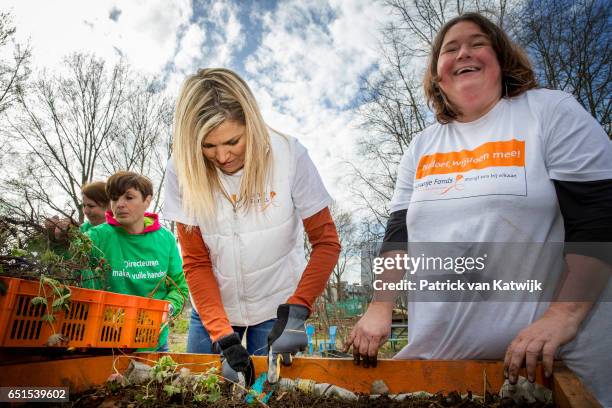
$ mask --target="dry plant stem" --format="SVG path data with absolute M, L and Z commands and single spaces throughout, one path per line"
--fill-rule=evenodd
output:
M 223 379 L 225 381 L 239 387 L 241 389 L 247 394 L 249 394 L 251 390 L 247 388 L 244 387 L 238 383 L 236 383 L 226 378 L 221 375 L 218 376 Z M 269 408 L 269 406 L 258 398 L 257 397 L 253 398 L 261 405 L 264 407 Z
M 116 365 L 116 361 L 120 358 L 126 358 L 145 361 L 151 363 L 156 363 L 156 361 L 142 357 L 134 356 L 125 354 L 121 349 L 116 349 L 123 355 L 117 356 L 116 355 L 116 358 L 114 353 L 115 349 L 113 347 L 112 351 L 113 355 L 113 362 L 112 367 L 113 371 L 117 374 L 122 374 L 117 370 Z
M 159 288 L 161 284 L 161 283 L 165 281 L 166 277 L 163 277 L 159 279 L 157 284 L 153 290 L 147 295 L 148 298 L 152 298 Z
M 168 276 L 160 279 L 157 284 L 155 288 L 146 296 L 152 298 L 159 288 L 162 282 L 166 280 L 170 281 L 178 290 L 181 295 L 183 299 L 183 304 L 180 311 L 176 314 L 177 316 L 181 315 L 184 309 L 187 299 L 186 297 L 173 279 Z M 174 316 L 169 316 L 168 321 L 163 324 L 160 329 L 160 333 L 167 327 L 170 321 L 174 320 Z
M 116 374 L 121 374 L 116 367 L 116 361 L 121 358 L 126 358 L 135 360 L 139 360 L 150 363 L 154 364 L 158 361 L 154 360 L 127 354 L 120 349 L 117 349 L 122 355 L 115 356 L 114 353 L 115 349 L 113 347 L 113 362 L 112 366 L 113 370 Z M 215 365 L 215 362 L 210 362 L 208 363 L 177 363 L 177 367 L 198 366 L 211 366 Z
M 487 385 L 488 382 L 487 379 L 486 369 L 483 369 L 483 393 L 484 403 L 486 403 Z

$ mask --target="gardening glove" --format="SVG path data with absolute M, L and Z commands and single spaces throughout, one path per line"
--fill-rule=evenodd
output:
M 302 305 L 290 304 L 281 304 L 277 310 L 277 320 L 268 336 L 268 345 L 269 349 L 268 358 L 268 383 L 276 383 L 280 375 L 280 362 L 287 366 L 292 364 L 292 356 L 298 352 L 305 350 L 308 342 L 304 323 L 309 314 L 308 308 Z
M 237 333 L 233 333 L 220 339 L 217 344 L 221 350 L 222 358 L 222 376 L 228 380 L 239 384 L 244 387 L 249 387 L 254 383 L 255 377 L 254 367 L 251 358 L 246 349 L 242 346 L 240 338 Z

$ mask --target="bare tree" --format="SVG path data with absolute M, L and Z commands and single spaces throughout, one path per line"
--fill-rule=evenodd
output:
M 165 178 L 166 163 L 171 154 L 173 113 L 174 107 L 170 99 L 163 95 L 163 91 L 157 82 L 153 79 L 141 78 L 134 82 L 128 98 L 129 102 L 121 110 L 117 121 L 119 130 L 118 137 L 105 140 L 105 148 L 102 154 L 102 166 L 108 175 L 120 170 L 132 171 L 149 176 L 154 183 L 155 194 L 151 211 L 156 212 L 162 207 L 161 196 L 161 188 Z
M 104 179 L 117 170 L 129 170 L 144 174 L 151 178 L 156 188 L 151 210 L 157 212 L 161 206 L 161 186 L 164 180 L 166 164 L 171 152 L 173 105 L 156 81 L 132 74 L 124 61 L 107 68 L 107 63 L 91 55 L 75 54 L 65 59 L 65 71 L 51 75 L 43 71 L 25 94 L 20 96 L 18 114 L 8 119 L 8 136 L 21 146 L 20 152 L 21 160 L 13 166 L 15 175 L 6 179 L 3 188 L 12 203 L 23 203 L 25 196 L 33 203 L 42 203 L 44 209 L 83 221 L 79 186 L 97 179 Z
M 10 58 L 0 59 L 0 114 L 2 113 L 16 101 L 19 94 L 22 90 L 27 79 L 30 73 L 29 66 L 29 61 L 31 54 L 29 47 L 18 44 L 14 41 L 14 37 L 16 30 L 12 23 L 11 15 L 7 13 L 0 13 L 0 48 L 4 55 L 10 54 Z M 11 51 L 6 50 L 7 47 L 12 47 Z
M 40 202 L 32 198 L 27 190 L 23 191 L 23 195 L 16 194 L 15 191 L 22 188 L 18 179 L 15 178 L 0 185 L 0 216 L 8 217 L 28 223 L 34 224 L 40 222 L 42 210 Z
M 428 112 L 422 89 L 422 78 L 427 56 L 435 34 L 448 19 L 468 10 L 484 11 L 493 6 L 492 2 L 442 1 L 420 0 L 387 0 L 382 3 L 395 18 L 381 30 L 381 62 L 378 70 L 362 80 L 362 99 L 358 112 L 362 119 L 362 128 L 368 131 L 367 137 L 359 139 L 359 152 L 366 162 L 352 167 L 355 178 L 353 193 L 377 226 L 377 230 L 384 230 L 389 213 L 388 205 L 394 189 L 398 164 L 413 137 L 431 123 L 432 117 Z M 505 7 L 505 1 L 496 4 L 497 9 Z
M 359 255 L 358 246 L 356 242 L 357 236 L 357 227 L 353 221 L 352 214 L 334 205 L 331 212 L 337 229 L 341 246 L 341 250 L 338 261 L 333 269 L 328 286 L 335 288 L 336 298 L 335 300 L 340 301 L 344 300 L 344 290 L 343 279 L 349 267 L 356 264 L 356 260 Z
M 153 179 L 157 183 L 156 194 L 154 198 L 152 212 L 161 212 L 163 208 L 163 204 L 162 197 L 163 197 L 162 186 L 164 185 L 168 160 L 170 159 L 172 153 L 173 135 L 173 125 L 174 105 L 169 103 L 164 106 L 168 109 L 163 111 L 166 113 L 160 117 L 164 124 L 165 131 L 162 140 L 157 144 L 157 148 L 151 158 L 154 164 L 154 165 L 150 174 Z M 174 234 L 175 222 L 171 222 L 170 229 Z
M 128 69 L 122 62 L 109 69 L 103 61 L 90 55 L 74 54 L 65 60 L 67 72 L 50 76 L 43 72 L 30 88 L 28 93 L 19 97 L 19 113 L 9 120 L 9 130 L 13 138 L 24 146 L 22 175 L 11 182 L 21 196 L 29 195 L 33 201 L 40 201 L 53 210 L 67 216 L 71 216 L 70 208 L 77 211 L 79 222 L 83 221 L 79 189 L 82 184 L 92 181 L 99 170 L 102 151 L 109 141 L 115 140 L 118 134 L 117 118 L 118 112 L 125 100 L 125 87 Z M 65 196 L 65 202 L 59 203 L 58 196 Z
M 573 94 L 586 110 L 600 122 L 611 139 L 612 137 L 612 121 L 611 117 L 612 103 L 612 43 L 611 8 L 609 2 L 604 0 L 528 0 L 510 17 L 514 22 L 514 35 L 517 40 L 529 53 L 541 86 L 562 90 Z
M 358 265 L 359 247 L 357 229 L 357 225 L 355 224 L 351 213 L 342 209 L 335 204 L 331 205 L 331 212 L 336 228 L 341 246 L 341 252 L 337 263 L 332 271 L 330 278 L 322 295 L 325 302 L 333 302 L 343 300 L 344 294 L 343 280 L 350 267 Z M 309 260 L 312 250 L 307 235 L 304 233 L 304 246 L 306 257 Z
M 388 207 L 395 183 L 396 167 L 414 135 L 423 130 L 427 124 L 426 117 L 426 108 L 412 61 L 413 54 L 409 48 L 403 45 L 402 32 L 394 25 L 386 28 L 382 58 L 384 62 L 378 74 L 365 80 L 362 89 L 363 100 L 359 112 L 362 118 L 362 127 L 368 131 L 368 137 L 359 141 L 359 151 L 366 160 L 366 165 L 353 166 L 353 172 L 358 181 L 354 186 L 353 192 L 360 200 L 383 229 L 388 215 Z

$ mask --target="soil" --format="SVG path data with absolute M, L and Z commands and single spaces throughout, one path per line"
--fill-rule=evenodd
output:
M 395 401 L 386 396 L 382 396 L 376 399 L 370 399 L 368 395 L 360 395 L 358 400 L 354 401 L 341 400 L 331 397 L 309 395 L 296 391 L 283 391 L 273 394 L 266 405 L 256 403 L 248 404 L 243 399 L 234 399 L 227 397 L 228 393 L 225 389 L 224 397 L 214 402 L 205 402 L 183 401 L 180 396 L 175 396 L 169 401 L 160 402 L 152 401 L 147 403 L 137 402 L 137 395 L 142 393 L 142 387 L 128 387 L 113 391 L 103 387 L 93 391 L 74 396 L 71 403 L 63 406 L 90 408 L 97 407 L 106 408 L 169 407 L 226 407 L 230 408 L 243 407 L 267 406 L 271 408 L 289 407 L 300 408 L 314 407 L 319 408 L 334 408 L 343 407 L 364 408 L 368 407 L 379 408 L 398 408 L 402 407 L 423 408 L 456 407 L 468 408 L 473 407 L 498 407 L 502 408 L 519 407 L 547 408 L 552 406 L 539 403 L 531 404 L 517 404 L 509 399 L 501 399 L 496 395 L 487 395 L 486 404 L 477 400 L 472 400 L 470 395 L 463 399 L 455 391 L 448 394 L 437 394 L 427 398 L 417 397 L 408 398 L 402 401 Z

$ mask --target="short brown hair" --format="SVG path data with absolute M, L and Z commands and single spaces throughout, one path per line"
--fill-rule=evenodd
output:
M 98 181 L 85 184 L 81 186 L 81 193 L 88 198 L 92 200 L 97 204 L 102 207 L 108 207 L 110 200 L 106 192 L 106 182 Z
M 141 192 L 143 199 L 153 194 L 153 185 L 149 178 L 134 172 L 124 171 L 119 171 L 108 178 L 106 185 L 106 192 L 111 200 L 115 201 L 129 189 L 133 188 Z
M 437 71 L 437 64 L 444 37 L 451 27 L 460 22 L 471 22 L 477 25 L 488 38 L 495 52 L 501 70 L 502 80 L 502 97 L 512 97 L 517 96 L 530 89 L 536 88 L 537 84 L 531 64 L 524 50 L 513 42 L 501 28 L 485 17 L 477 13 L 470 12 L 458 16 L 448 21 L 438 32 L 433 42 L 428 66 L 424 79 L 424 91 L 429 105 L 433 108 L 437 121 L 444 124 L 455 120 L 461 113 L 457 107 L 453 106 L 444 94 L 438 84 L 439 79 Z

